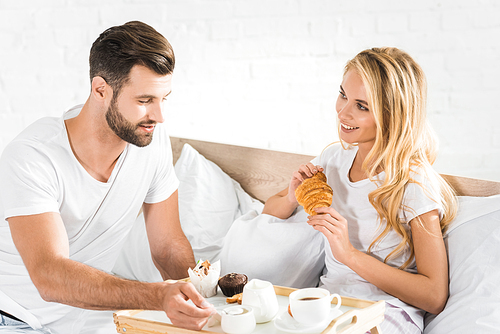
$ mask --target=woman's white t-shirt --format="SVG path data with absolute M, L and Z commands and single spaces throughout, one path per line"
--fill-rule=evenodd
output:
M 312 160 L 313 164 L 323 167 L 328 183 L 333 188 L 333 201 L 331 206 L 348 221 L 349 240 L 356 249 L 366 252 L 371 244 L 381 232 L 385 226 L 385 222 L 381 225 L 376 211 L 368 199 L 368 194 L 377 188 L 377 181 L 366 179 L 356 182 L 351 182 L 349 178 L 349 172 L 357 152 L 357 146 L 345 149 L 338 143 L 330 146 L 319 156 Z M 346 296 L 372 300 L 384 300 L 394 306 L 404 309 L 419 328 L 423 330 L 423 319 L 424 311 L 409 305 L 386 293 L 362 278 L 348 267 L 336 260 L 333 255 L 329 244 L 325 236 L 326 272 L 321 278 L 320 285 L 335 293 Z M 409 223 L 413 218 L 437 208 L 441 215 L 441 206 L 431 198 L 438 198 L 428 179 L 416 170 L 412 172 L 412 176 L 418 183 L 410 183 L 406 186 L 403 202 L 405 209 L 400 211 L 400 217 L 404 223 L 404 228 L 410 231 Z M 371 255 L 381 261 L 398 246 L 402 238 L 392 229 L 376 246 L 371 248 Z M 410 255 L 409 249 L 406 250 L 396 258 L 389 260 L 387 264 L 397 268 L 406 262 Z M 414 259 L 406 270 L 410 272 L 417 272 Z M 386 173 L 382 172 L 376 177 L 380 180 L 384 179 Z

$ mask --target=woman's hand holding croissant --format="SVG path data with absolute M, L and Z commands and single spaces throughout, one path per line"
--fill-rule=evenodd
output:
M 293 173 L 289 186 L 288 193 L 288 200 L 292 203 L 297 203 L 297 200 L 295 196 L 295 191 L 297 188 L 305 179 L 310 178 L 317 173 L 323 171 L 323 167 L 316 165 L 316 166 L 309 162 L 310 163 L 300 165 L 298 170 Z

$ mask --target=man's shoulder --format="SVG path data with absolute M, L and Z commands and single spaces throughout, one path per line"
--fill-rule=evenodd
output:
M 59 145 L 54 145 L 61 134 L 62 127 L 61 125 L 60 118 L 52 117 L 44 117 L 34 122 L 17 135 L 5 148 L 2 154 L 2 160 L 13 158 L 22 160 L 25 159 L 32 159 L 36 156 L 40 156 L 46 154 L 47 150 L 54 150 Z
M 53 139 L 53 137 L 61 133 L 62 128 L 61 119 L 57 117 L 45 117 L 37 120 L 31 124 L 18 134 L 11 143 L 24 142 L 39 142 L 43 143 Z

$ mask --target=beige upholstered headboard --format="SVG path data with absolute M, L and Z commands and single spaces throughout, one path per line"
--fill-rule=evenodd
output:
M 217 143 L 173 137 L 171 139 L 175 164 L 180 154 L 184 143 L 188 143 L 207 159 L 215 163 L 225 172 L 239 183 L 247 193 L 263 202 L 273 195 L 284 189 L 288 186 L 291 176 L 298 166 L 311 160 L 313 156 L 296 154 Z M 446 180 L 456 191 L 458 195 L 467 196 L 487 196 L 500 194 L 500 182 L 448 175 L 442 175 Z

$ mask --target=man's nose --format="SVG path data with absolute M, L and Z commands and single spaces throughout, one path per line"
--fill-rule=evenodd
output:
M 163 123 L 164 122 L 163 111 L 163 103 L 159 102 L 161 103 L 156 104 L 153 106 L 152 107 L 151 115 L 150 119 L 159 123 Z

